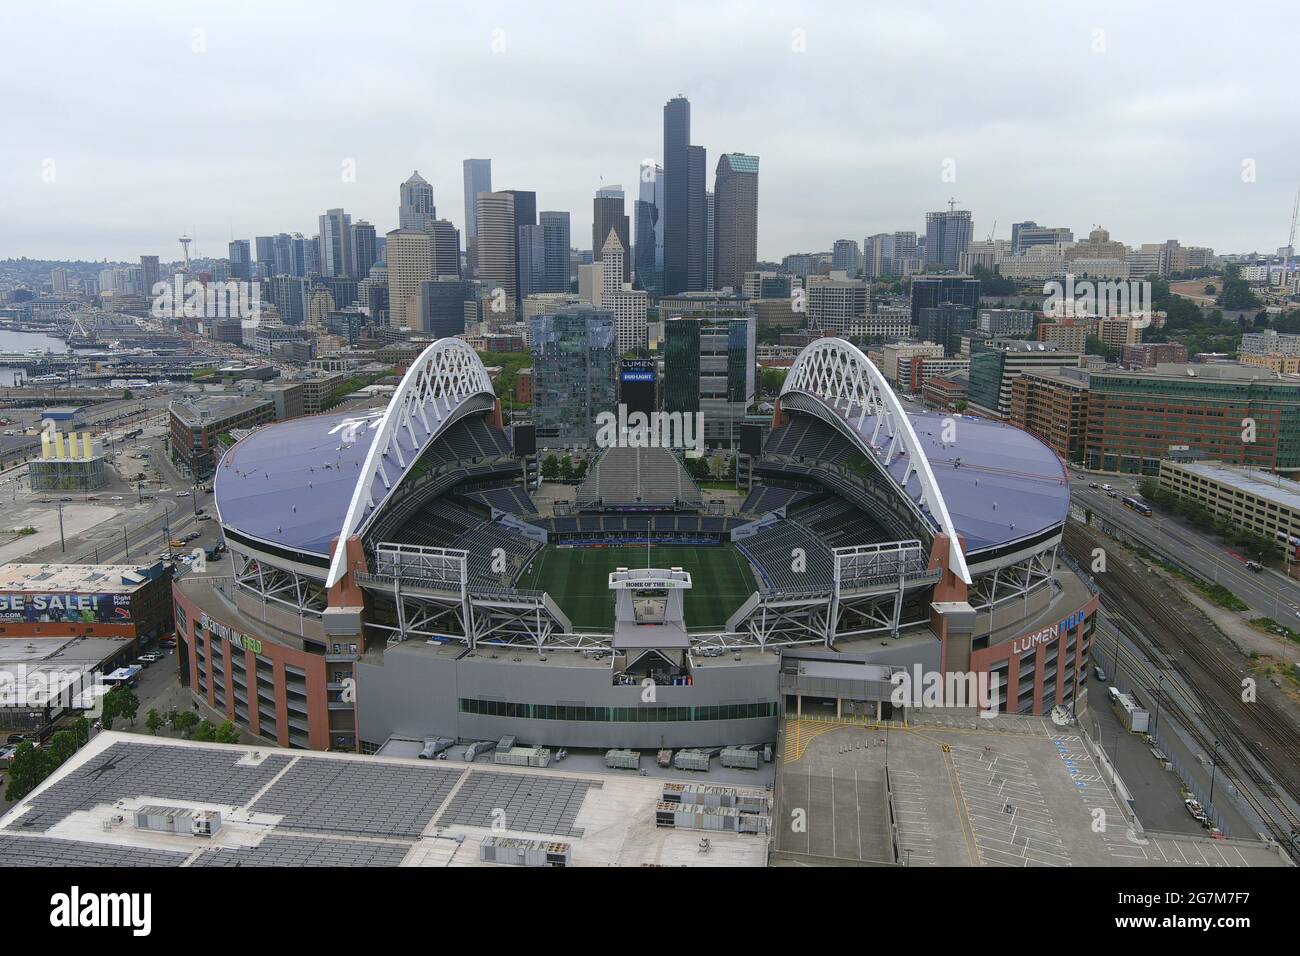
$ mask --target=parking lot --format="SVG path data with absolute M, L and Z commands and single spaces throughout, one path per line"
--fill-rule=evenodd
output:
M 800 748 L 785 747 L 778 775 L 778 808 L 774 838 L 775 862 L 825 861 L 926 866 L 1282 866 L 1278 852 L 1260 843 L 1148 831 L 1114 793 L 1089 744 L 1075 726 L 1059 727 L 1044 719 L 1003 716 L 994 721 L 938 719 L 886 731 L 846 725 L 821 725 L 819 734 L 802 733 Z M 782 731 L 788 738 L 799 731 L 790 720 Z

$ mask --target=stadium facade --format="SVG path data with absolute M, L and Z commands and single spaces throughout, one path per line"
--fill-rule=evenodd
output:
M 762 451 L 750 462 L 754 485 L 736 514 L 707 505 L 671 451 L 633 446 L 606 450 L 564 512 L 538 514 L 486 372 L 470 346 L 455 338 L 436 341 L 410 367 L 386 410 L 309 417 L 260 428 L 229 449 L 216 471 L 213 495 L 233 561 L 229 573 L 186 573 L 174 585 L 182 661 L 197 699 L 257 734 L 285 746 L 372 751 L 394 736 L 494 740 L 510 734 L 527 743 L 574 747 L 658 747 L 755 745 L 776 740 L 779 719 L 786 714 L 874 717 L 893 715 L 893 681 L 900 670 L 992 676 L 999 711 L 1040 714 L 1083 707 L 1097 596 L 1091 580 L 1064 565 L 1058 548 L 1069 505 L 1068 477 L 1057 455 L 1026 431 L 985 420 L 908 412 L 861 350 L 840 339 L 823 338 L 806 347 L 789 371 Z M 590 582 L 584 601 L 609 600 L 611 627 L 583 629 L 572 623 L 573 606 L 533 586 L 541 567 L 634 545 L 642 557 Z M 744 593 L 709 628 L 693 624 L 686 610 L 710 604 L 708 561 L 725 552 L 743 557 Z M 685 546 L 703 562 L 692 569 L 655 567 L 655 546 Z

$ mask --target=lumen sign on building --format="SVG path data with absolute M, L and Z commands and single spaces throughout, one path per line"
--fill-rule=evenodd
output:
M 200 617 L 200 626 L 237 647 L 258 654 L 262 654 L 262 645 L 261 641 L 233 629 L 226 625 L 211 618 L 207 613 L 203 612 Z
M 1082 622 L 1085 616 L 1082 612 L 1076 612 L 1055 625 L 1047 627 L 1028 635 L 1024 635 L 1013 640 L 1011 649 L 1011 653 L 1016 655 L 1036 649 L 1040 645 L 1051 643 L 1057 638 Z

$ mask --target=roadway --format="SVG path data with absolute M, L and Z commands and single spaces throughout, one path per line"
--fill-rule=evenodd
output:
M 1072 502 L 1101 516 L 1110 524 L 1155 552 L 1196 568 L 1207 578 L 1227 588 L 1248 605 L 1256 616 L 1270 617 L 1282 624 L 1294 627 L 1300 615 L 1300 582 L 1270 568 L 1257 573 L 1246 570 L 1247 556 L 1236 553 L 1211 536 L 1153 507 L 1153 516 L 1145 517 L 1123 506 L 1122 496 L 1137 494 L 1137 482 L 1131 477 L 1088 473 L 1071 468 Z M 1087 488 L 1089 482 L 1112 485 L 1119 497 L 1110 498 L 1103 490 Z

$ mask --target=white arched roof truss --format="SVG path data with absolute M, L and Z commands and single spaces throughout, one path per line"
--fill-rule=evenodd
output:
M 403 377 L 381 420 L 364 462 L 341 529 L 326 581 L 327 588 L 336 584 L 346 570 L 345 543 L 388 497 L 427 445 L 439 435 L 467 399 L 479 395 L 495 398 L 491 380 L 474 350 L 462 339 L 444 338 L 433 343 L 416 359 Z
M 886 440 L 882 466 L 887 469 L 898 454 L 905 452 L 907 464 L 900 491 L 906 496 L 909 483 L 914 476 L 919 481 L 920 493 L 916 503 L 923 505 L 949 540 L 949 566 L 956 575 L 969 584 L 971 579 L 957 533 L 927 457 L 903 407 L 879 369 L 852 343 L 839 338 L 823 337 L 806 346 L 797 357 L 786 378 L 781 393 L 802 392 L 822 398 L 860 433 L 867 415 L 874 416 L 874 425 L 867 439 L 872 448 L 880 448 Z M 894 480 L 886 473 L 886 481 Z

